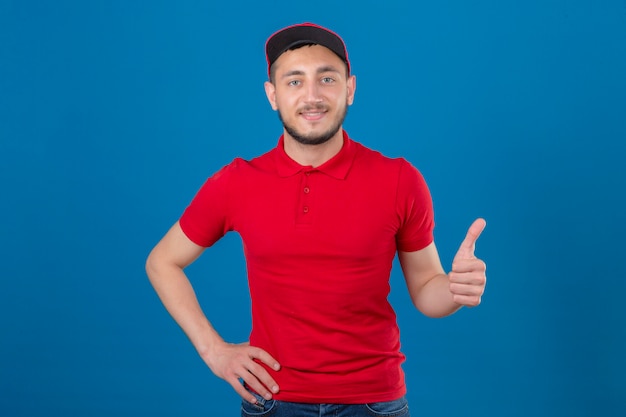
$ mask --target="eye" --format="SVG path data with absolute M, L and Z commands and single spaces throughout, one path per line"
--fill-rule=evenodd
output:
M 288 86 L 297 86 L 301 84 L 300 80 L 292 80 L 288 82 Z
M 335 81 L 334 78 L 330 77 L 323 77 L 321 81 L 323 82 L 321 83 L 328 84 L 333 83 Z

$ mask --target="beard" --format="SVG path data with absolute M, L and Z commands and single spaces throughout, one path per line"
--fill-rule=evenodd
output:
M 343 123 L 347 114 L 348 107 L 346 104 L 342 110 L 341 108 L 334 122 L 327 131 L 317 135 L 313 134 L 306 135 L 297 131 L 295 127 L 290 125 L 285 122 L 279 109 L 277 112 L 280 120 L 286 132 L 295 140 L 299 143 L 305 145 L 319 145 L 328 141 L 337 134 Z M 302 109 L 302 111 L 319 110 L 326 110 L 327 106 L 321 105 L 309 106 Z

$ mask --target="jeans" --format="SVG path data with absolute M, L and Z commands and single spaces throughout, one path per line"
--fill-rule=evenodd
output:
M 401 417 L 410 417 L 408 403 L 405 397 L 400 398 L 392 401 L 363 404 L 317 404 L 297 403 L 274 400 L 266 400 L 254 393 L 258 403 L 254 404 L 242 399 L 241 417 L 264 417 L 268 416 L 277 417 Z

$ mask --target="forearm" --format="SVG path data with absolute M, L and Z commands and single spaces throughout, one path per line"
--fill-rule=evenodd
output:
M 182 268 L 174 265 L 160 265 L 149 260 L 146 266 L 146 270 L 151 283 L 166 309 L 186 334 L 202 358 L 206 361 L 210 352 L 216 345 L 223 344 L 223 340 L 206 317 L 200 306 L 192 286 Z
M 447 316 L 459 310 L 461 306 L 453 300 L 453 295 L 450 290 L 448 275 L 442 273 L 435 276 L 431 279 L 417 292 L 413 295 L 412 300 L 417 309 L 428 317 L 438 318 Z
M 191 284 L 184 272 L 184 267 L 193 256 L 186 258 L 184 262 L 172 262 L 170 258 L 162 257 L 162 246 L 157 246 L 150 255 L 146 264 L 146 272 L 154 288 L 165 307 L 186 334 L 203 360 L 215 375 L 227 381 L 239 395 L 248 401 L 256 401 L 240 381 L 242 380 L 255 391 L 269 400 L 280 388 L 261 363 L 277 371 L 281 368 L 277 361 L 267 352 L 259 348 L 250 346 L 246 343 L 236 345 L 225 342 L 215 330 L 201 309 Z
M 281 369 L 279 363 L 267 352 L 257 347 L 250 346 L 248 342 L 236 345 L 224 342 L 203 313 L 191 284 L 183 270 L 198 258 L 205 248 L 193 242 L 186 236 L 177 222 L 153 249 L 148 257 L 146 264 L 146 271 L 150 281 L 165 307 L 186 334 L 206 364 L 215 375 L 225 380 L 246 400 L 254 403 L 255 399 L 239 381 L 242 380 L 255 391 L 267 399 L 271 399 L 273 394 L 278 392 L 279 388 L 276 382 L 261 364 L 268 366 L 275 370 Z

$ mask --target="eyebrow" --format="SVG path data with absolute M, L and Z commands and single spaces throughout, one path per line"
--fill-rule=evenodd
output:
M 318 74 L 328 72 L 334 72 L 338 73 L 340 72 L 338 69 L 331 65 L 329 65 L 322 67 L 318 68 L 317 72 Z
M 337 73 L 341 72 L 338 69 L 331 65 L 325 65 L 327 66 L 319 67 L 316 71 L 316 73 L 319 74 L 327 72 L 333 72 Z M 292 76 L 301 75 L 305 75 L 304 71 L 300 70 L 292 70 L 283 74 L 281 78 L 286 78 Z

